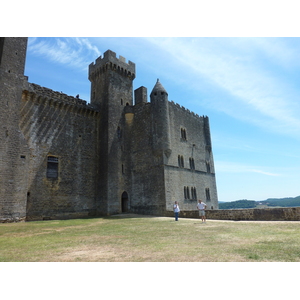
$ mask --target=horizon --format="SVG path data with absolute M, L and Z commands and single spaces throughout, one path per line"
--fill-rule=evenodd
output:
M 239 199 L 231 201 L 219 201 L 219 203 L 235 202 L 238 201 L 250 201 L 261 202 L 270 200 L 274 200 L 289 199 L 294 199 L 300 197 L 300 194 L 299 196 L 291 197 L 274 198 L 268 198 L 263 200 L 259 200 L 245 199 Z

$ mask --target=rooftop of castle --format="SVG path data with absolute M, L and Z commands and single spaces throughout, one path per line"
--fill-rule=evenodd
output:
M 151 93 L 150 96 L 153 94 L 156 95 L 154 94 L 161 93 L 165 93 L 167 96 L 168 94 L 167 92 L 161 83 L 160 82 L 158 78 L 157 81 L 154 87 L 153 88 Z

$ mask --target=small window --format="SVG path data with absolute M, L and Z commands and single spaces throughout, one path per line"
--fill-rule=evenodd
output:
M 211 200 L 210 193 L 210 192 L 209 188 L 207 188 L 205 189 L 206 195 L 206 200 L 209 201 Z
M 182 128 L 181 128 L 181 138 L 184 142 L 185 141 L 187 140 L 186 135 L 186 129 Z
M 183 156 L 178 155 L 178 165 L 180 168 L 184 168 L 184 160 Z
M 192 170 L 196 170 L 195 169 L 194 159 L 193 158 L 189 158 L 190 165 L 190 169 Z
M 206 162 L 206 165 L 207 173 L 211 173 L 210 163 L 208 162 Z
M 197 199 L 196 188 L 194 187 L 191 188 L 192 199 L 195 200 Z
M 190 199 L 190 196 L 189 187 L 184 187 L 184 199 Z
M 120 127 L 118 127 L 117 130 L 117 135 L 119 139 L 122 137 L 122 131 Z
M 50 156 L 48 156 L 47 161 L 47 178 L 58 178 L 58 157 Z

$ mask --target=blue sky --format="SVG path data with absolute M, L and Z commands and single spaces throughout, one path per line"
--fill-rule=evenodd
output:
M 207 115 L 210 120 L 211 132 L 219 201 L 232 201 L 241 199 L 262 200 L 273 197 L 294 197 L 300 195 L 300 155 L 299 151 L 300 133 L 300 87 L 299 83 L 300 73 L 300 38 L 289 38 L 263 37 L 253 38 L 207 37 L 199 38 L 105 37 L 29 38 L 25 73 L 29 81 L 74 96 L 79 94 L 82 99 L 89 101 L 90 95 L 90 83 L 88 79 L 88 65 L 93 62 L 108 49 L 113 51 L 136 64 L 136 77 L 134 81 L 134 89 L 144 86 L 148 88 L 148 97 L 158 78 L 168 92 L 169 99 L 200 115 Z

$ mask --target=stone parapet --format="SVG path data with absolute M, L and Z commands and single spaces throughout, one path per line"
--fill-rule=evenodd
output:
M 239 221 L 243 220 L 260 221 L 300 221 L 300 207 L 282 207 L 278 208 L 274 208 L 254 209 L 239 209 L 217 210 L 206 210 L 206 219 L 226 220 L 230 220 Z M 180 211 L 180 217 L 185 218 L 199 218 L 198 211 Z M 170 211 L 166 211 L 164 215 L 170 217 L 174 215 L 174 213 Z

